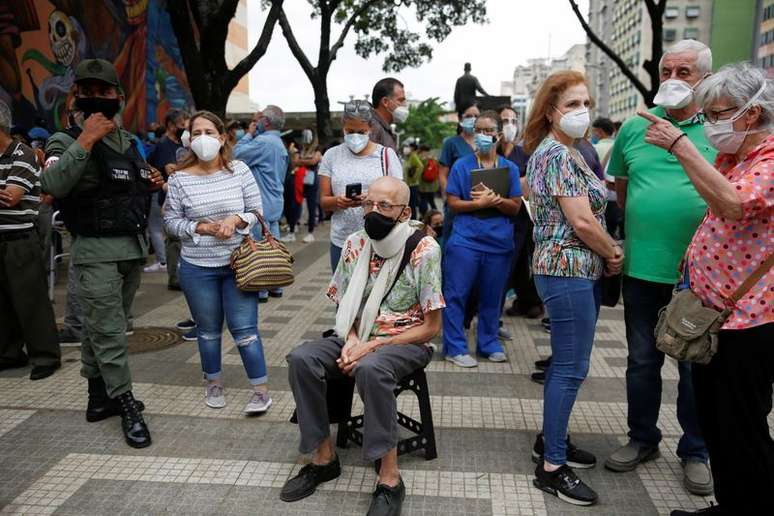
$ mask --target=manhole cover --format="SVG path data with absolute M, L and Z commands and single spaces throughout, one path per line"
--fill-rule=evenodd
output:
M 165 349 L 183 342 L 178 333 L 168 328 L 154 327 L 134 328 L 134 334 L 128 337 L 129 354 L 141 353 Z

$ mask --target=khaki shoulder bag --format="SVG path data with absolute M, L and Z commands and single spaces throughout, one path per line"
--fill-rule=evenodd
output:
M 714 308 L 705 306 L 695 293 L 688 288 L 675 292 L 669 304 L 661 310 L 655 331 L 656 347 L 661 351 L 677 360 L 708 364 L 717 351 L 719 332 L 726 320 L 733 312 L 737 303 L 769 270 L 774 264 L 774 253 L 749 276 L 725 302 L 723 311 L 719 311 Z
M 263 241 L 258 242 L 249 235 L 245 236 L 240 246 L 233 251 L 231 257 L 231 267 L 235 274 L 237 287 L 241 290 L 251 292 L 274 289 L 291 285 L 294 281 L 292 266 L 294 259 L 283 243 L 274 238 L 260 213 L 253 212 L 262 228 Z

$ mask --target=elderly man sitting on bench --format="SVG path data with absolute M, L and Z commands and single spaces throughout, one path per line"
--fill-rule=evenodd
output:
M 342 469 L 332 443 L 326 400 L 327 380 L 349 376 L 354 377 L 358 392 L 364 403 L 364 426 L 363 455 L 366 461 L 381 459 L 378 483 L 367 515 L 399 515 L 406 490 L 398 470 L 396 446 L 398 442 L 397 405 L 393 391 L 401 378 L 428 365 L 433 351 L 426 343 L 441 330 L 441 309 L 445 307 L 441 285 L 441 251 L 436 241 L 410 226 L 409 189 L 401 180 L 385 176 L 371 184 L 364 201 L 365 229 L 349 236 L 326 295 L 337 304 L 335 336 L 302 344 L 288 355 L 289 380 L 297 408 L 301 453 L 312 453 L 312 462 L 302 468 L 297 476 L 288 480 L 281 492 L 281 499 L 288 502 L 299 500 L 312 494 L 319 484 L 337 478 Z

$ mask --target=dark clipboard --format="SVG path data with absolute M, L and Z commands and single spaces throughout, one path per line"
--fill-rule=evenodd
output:
M 482 183 L 487 187 L 504 198 L 510 198 L 510 191 L 511 185 L 509 167 L 497 167 L 499 168 L 479 169 L 475 169 L 471 171 L 471 189 L 480 183 Z M 489 208 L 473 212 L 474 215 L 480 218 L 489 218 L 497 216 L 503 216 L 502 212 L 495 208 Z

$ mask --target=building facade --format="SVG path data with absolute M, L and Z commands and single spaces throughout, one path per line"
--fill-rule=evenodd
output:
M 641 65 L 651 57 L 652 33 L 649 15 L 642 0 L 589 0 L 589 21 L 596 34 L 616 53 L 645 85 L 649 86 L 650 78 Z M 597 114 L 618 121 L 622 121 L 636 114 L 637 110 L 644 106 L 643 98 L 615 63 L 611 61 L 590 40 L 587 44 L 589 76 L 592 88 L 592 95 L 597 101 Z M 669 0 L 664 14 L 663 37 L 665 50 L 678 41 L 684 39 L 694 39 L 710 45 L 713 13 L 713 0 Z
M 248 27 L 252 27 L 255 32 L 257 25 L 248 24 L 248 15 L 247 0 L 240 0 L 234 17 L 230 22 L 225 49 L 225 57 L 228 67 L 232 68 L 248 55 L 254 44 L 250 40 Z M 241 78 L 229 97 L 226 108 L 227 114 L 243 114 L 254 113 L 258 108 L 258 104 L 252 101 L 250 97 L 250 73 Z
M 754 48 L 754 63 L 759 66 L 767 70 L 770 77 L 774 77 L 774 0 L 757 0 L 756 5 L 755 31 Z

